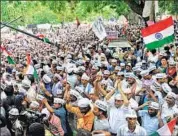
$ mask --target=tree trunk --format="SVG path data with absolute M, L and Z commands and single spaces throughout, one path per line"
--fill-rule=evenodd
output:
M 134 0 L 125 0 L 125 1 L 128 5 L 133 11 L 134 12 L 141 16 L 142 16 L 143 9 L 144 7 L 144 3 L 146 2 L 142 1 L 141 0 L 141 4 L 136 3 Z

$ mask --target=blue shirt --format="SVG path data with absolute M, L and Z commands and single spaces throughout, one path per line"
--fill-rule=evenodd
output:
M 155 116 L 156 117 L 152 117 L 149 115 L 147 110 L 142 110 L 138 111 L 138 116 L 140 116 L 142 121 L 142 126 L 146 131 L 148 135 L 150 135 L 155 132 L 159 129 L 159 122 L 157 117 Z
M 47 91 L 51 93 L 52 91 L 51 83 L 47 84 L 45 84 L 45 87 Z
M 62 127 L 64 131 L 64 133 L 67 133 L 66 122 L 66 114 L 67 114 L 65 109 L 63 108 L 65 107 L 60 107 L 62 108 L 55 109 L 54 112 L 55 115 L 60 118 Z

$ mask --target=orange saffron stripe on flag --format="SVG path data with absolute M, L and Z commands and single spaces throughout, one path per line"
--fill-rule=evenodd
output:
M 169 18 L 162 20 L 148 27 L 142 29 L 141 32 L 143 37 L 145 37 L 149 35 L 153 34 L 157 32 L 159 32 L 165 29 L 174 24 L 172 17 L 169 17 Z
M 31 63 L 31 57 L 29 53 L 26 54 L 27 60 L 27 65 L 30 65 Z

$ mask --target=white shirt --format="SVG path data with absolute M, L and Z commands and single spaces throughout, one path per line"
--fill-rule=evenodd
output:
M 129 113 L 130 108 L 126 107 L 124 105 L 119 108 L 113 107 L 111 107 L 111 108 L 108 115 L 109 115 L 109 122 L 111 129 L 110 127 L 110 132 L 113 133 L 115 133 L 116 134 L 119 127 L 122 125 L 127 123 L 126 118 L 125 116 L 128 111 Z
M 141 127 L 138 125 L 136 125 L 136 127 L 134 131 L 132 132 L 128 129 L 128 125 L 124 125 L 120 127 L 117 133 L 117 136 L 147 136 L 146 130 L 142 127 Z
M 172 107 L 168 107 L 168 105 L 166 101 L 165 101 L 163 105 L 162 106 L 162 118 L 169 117 L 167 116 L 174 117 L 172 116 L 176 113 L 178 113 L 178 109 L 176 105 L 176 104 Z
M 129 101 L 129 106 L 133 109 L 134 109 L 138 108 L 138 104 L 132 97 Z

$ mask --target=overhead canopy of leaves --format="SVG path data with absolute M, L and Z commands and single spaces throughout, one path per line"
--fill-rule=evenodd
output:
M 143 9 L 145 0 L 112 0 L 102 1 L 98 0 L 92 1 L 66 0 L 68 1 L 1 1 L 1 21 L 4 22 L 8 22 L 22 15 L 22 19 L 15 22 L 14 25 L 40 24 L 43 23 L 55 23 L 53 24 L 59 23 L 63 21 L 65 22 L 69 22 L 73 21 L 78 17 L 80 21 L 92 21 L 97 18 L 95 17 L 101 16 L 106 19 L 109 19 L 113 17 L 117 18 L 121 15 L 125 15 L 127 18 L 127 16 L 130 12 L 134 12 L 140 15 L 142 14 Z M 173 2 L 175 1 L 169 0 L 171 1 L 160 1 L 159 3 L 161 11 L 162 13 L 166 9 L 169 13 L 174 14 L 178 14 L 178 1 Z

